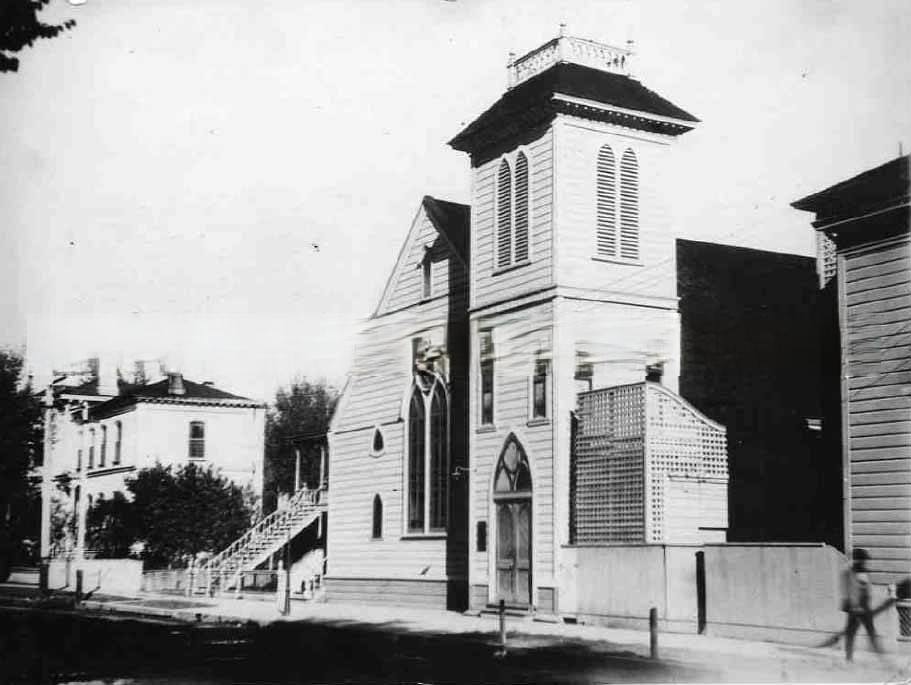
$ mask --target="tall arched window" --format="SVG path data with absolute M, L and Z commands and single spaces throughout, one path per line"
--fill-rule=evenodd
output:
M 609 146 L 605 145 L 599 150 L 597 164 L 597 255 L 612 258 L 617 256 L 617 235 L 616 178 L 615 161 L 613 153 Z
M 508 267 L 512 262 L 512 182 L 509 164 L 505 159 L 500 163 L 497 179 L 497 267 Z
M 95 440 L 95 429 L 93 428 L 89 430 L 88 465 L 88 469 L 94 468 Z
M 379 494 L 375 494 L 373 501 L 372 522 L 372 538 L 377 539 L 382 538 L 383 518 L 383 507 L 382 500 Z
M 408 532 L 423 532 L 425 520 L 424 516 L 426 429 L 426 415 L 424 398 L 419 385 L 415 384 L 412 394 L 409 412 L 409 446 L 408 469 Z
M 517 263 L 528 259 L 529 249 L 529 236 L 528 177 L 528 163 L 526 155 L 520 151 L 516 159 L 515 172 L 515 212 L 514 261 Z
M 634 260 L 639 259 L 639 179 L 637 158 L 633 150 L 627 148 L 622 157 L 620 167 L 620 258 Z
M 118 465 L 121 463 L 122 449 L 122 423 L 118 420 L 115 425 L 115 444 L 113 460 L 113 464 Z
M 449 420 L 447 395 L 442 379 L 436 375 L 422 374 L 414 383 L 409 406 L 408 445 L 408 491 L 407 495 L 408 521 L 408 533 L 442 532 L 446 530 L 448 518 Z
M 101 428 L 101 440 L 99 456 L 99 467 L 104 467 L 106 462 L 107 442 L 107 426 L 103 425 Z

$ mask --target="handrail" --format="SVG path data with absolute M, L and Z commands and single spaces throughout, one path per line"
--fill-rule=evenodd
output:
M 322 495 L 326 488 L 321 487 L 314 490 L 305 488 L 298 491 L 289 501 L 286 507 L 276 511 L 262 519 L 226 548 L 206 561 L 198 567 L 199 572 L 206 572 L 211 576 L 213 569 L 219 569 L 252 540 L 264 534 L 270 529 L 294 517 L 300 510 L 322 504 Z

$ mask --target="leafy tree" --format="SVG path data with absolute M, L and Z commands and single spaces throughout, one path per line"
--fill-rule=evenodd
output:
M 276 391 L 275 401 L 268 411 L 266 419 L 266 444 L 263 507 L 267 512 L 275 509 L 279 493 L 290 493 L 294 488 L 296 450 L 301 453 L 301 480 L 311 487 L 318 486 L 320 462 L 320 443 L 310 438 L 326 435 L 339 392 L 322 380 L 311 382 L 304 377 L 297 377 L 286 387 L 281 387 Z
M 30 384 L 22 382 L 23 358 L 18 352 L 0 349 L 0 580 L 6 579 L 10 565 L 18 560 L 24 539 L 37 540 L 40 526 L 39 504 L 40 500 L 37 479 L 30 475 L 30 469 L 41 457 L 41 404 L 39 399 L 33 396 Z
M 87 513 L 86 529 L 86 546 L 95 551 L 98 558 L 121 558 L 129 555 L 131 546 L 139 539 L 140 534 L 136 527 L 134 506 L 119 490 L 110 498 L 97 500 Z
M 94 520 L 103 522 L 98 531 L 107 537 L 98 540 L 105 549 L 122 547 L 127 538 L 143 543 L 143 557 L 151 567 L 180 565 L 188 558 L 204 552 L 215 553 L 226 547 L 250 527 L 255 512 L 250 505 L 250 495 L 229 479 L 222 476 L 210 466 L 205 469 L 191 462 L 176 469 L 159 465 L 139 471 L 134 478 L 127 480 L 127 487 L 132 495 L 132 502 L 107 505 L 96 514 Z M 104 517 L 116 513 L 123 516 L 122 524 L 103 526 Z
M 19 59 L 8 54 L 18 52 L 27 46 L 31 47 L 36 39 L 53 38 L 63 31 L 73 28 L 77 23 L 73 20 L 67 20 L 60 24 L 49 24 L 41 22 L 37 15 L 51 0 L 1 0 L 0 5 L 0 72 L 16 72 L 19 66 Z

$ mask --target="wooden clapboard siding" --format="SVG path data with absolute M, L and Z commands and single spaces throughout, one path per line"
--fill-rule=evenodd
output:
M 494 373 L 494 427 L 479 427 L 479 405 L 477 341 L 473 342 L 472 378 L 474 387 L 470 397 L 470 444 L 471 466 L 469 528 L 472 538 L 470 549 L 470 576 L 472 584 L 486 584 L 489 579 L 489 558 L 496 551 L 496 525 L 491 507 L 491 480 L 499 455 L 510 433 L 514 433 L 526 451 L 532 469 L 533 489 L 533 584 L 553 578 L 554 550 L 553 523 L 553 432 L 552 409 L 548 409 L 551 419 L 545 422 L 530 422 L 529 407 L 530 380 L 537 354 L 550 355 L 553 341 L 553 306 L 551 302 L 543 303 L 513 311 L 474 318 L 474 330 L 490 328 L 493 332 L 495 356 Z M 474 537 L 478 521 L 486 521 L 488 531 L 488 552 L 478 552 Z
M 542 136 L 520 149 L 527 155 L 529 167 L 529 264 L 497 271 L 495 264 L 496 202 L 496 177 L 502 158 L 498 157 L 473 169 L 473 198 L 471 212 L 472 237 L 471 274 L 471 307 L 480 307 L 539 290 L 552 284 L 552 219 L 553 137 L 549 128 Z M 512 169 L 515 159 L 515 151 L 506 154 Z
M 330 434 L 331 492 L 328 522 L 329 575 L 335 578 L 441 580 L 445 607 L 446 580 L 464 574 L 464 552 L 447 548 L 447 536 L 417 538 L 404 536 L 404 425 L 401 406 L 412 384 L 412 339 L 418 336 L 447 349 L 452 357 L 468 341 L 450 337 L 464 335 L 455 330 L 467 320 L 467 271 L 448 241 L 437 232 L 422 206 L 415 219 L 376 314 L 365 325 L 359 337 L 346 388 L 333 420 Z M 433 261 L 433 291 L 429 299 L 423 298 L 423 280 L 420 265 L 429 246 Z M 378 494 L 383 502 L 382 539 L 372 539 L 373 499 Z M 384 451 L 378 456 L 371 455 L 372 436 L 377 425 L 384 435 Z M 336 584 L 338 590 L 354 598 L 358 585 Z
M 628 129 L 561 116 L 558 120 L 554 148 L 557 249 L 555 280 L 558 285 L 660 298 L 676 298 L 675 248 L 664 198 L 667 193 L 665 174 L 667 142 L 658 137 L 649 137 Z M 599 150 L 606 144 L 610 146 L 617 164 L 618 180 L 620 160 L 627 149 L 633 149 L 638 160 L 639 178 L 639 259 L 637 264 L 597 261 L 597 163 Z
M 849 523 L 852 546 L 867 548 L 871 555 L 870 569 L 875 582 L 892 582 L 907 574 L 911 564 L 911 391 L 911 252 L 908 239 L 904 238 L 842 252 L 839 298 L 841 303 L 846 402 L 846 436 L 849 459 L 850 502 Z

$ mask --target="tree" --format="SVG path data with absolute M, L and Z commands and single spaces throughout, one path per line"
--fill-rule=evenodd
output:
M 311 382 L 304 377 L 297 377 L 286 387 L 281 387 L 276 391 L 275 401 L 268 411 L 266 419 L 266 444 L 263 504 L 266 513 L 276 507 L 278 493 L 290 493 L 294 488 L 296 450 L 301 453 L 301 479 L 311 487 L 317 486 L 320 455 L 320 445 L 318 441 L 302 439 L 326 435 L 339 392 L 322 380 Z
M 126 483 L 133 500 L 125 504 L 120 502 L 99 508 L 93 516 L 96 526 L 96 540 L 105 549 L 122 549 L 127 540 L 143 543 L 143 557 L 151 567 L 179 565 L 188 558 L 204 552 L 215 553 L 221 551 L 246 531 L 253 522 L 252 495 L 210 467 L 204 468 L 191 462 L 176 469 L 159 465 L 141 470 Z M 115 514 L 124 518 L 116 527 L 104 519 Z
M 0 72 L 16 72 L 19 66 L 19 59 L 6 53 L 18 52 L 27 46 L 31 47 L 36 39 L 53 38 L 63 31 L 73 28 L 76 24 L 75 20 L 67 20 L 60 24 L 47 24 L 40 21 L 37 15 L 51 0 L 3 0 L 0 4 Z
M 41 460 L 41 404 L 39 399 L 33 396 L 30 384 L 23 381 L 23 358 L 18 352 L 0 349 L 0 580 L 6 579 L 10 565 L 19 559 L 25 539 L 36 540 L 39 534 L 39 495 L 37 481 L 30 474 L 31 467 Z
M 119 490 L 110 499 L 98 499 L 87 512 L 86 531 L 86 547 L 95 551 L 97 558 L 122 558 L 128 556 L 131 548 L 141 536 L 136 524 L 134 506 Z

